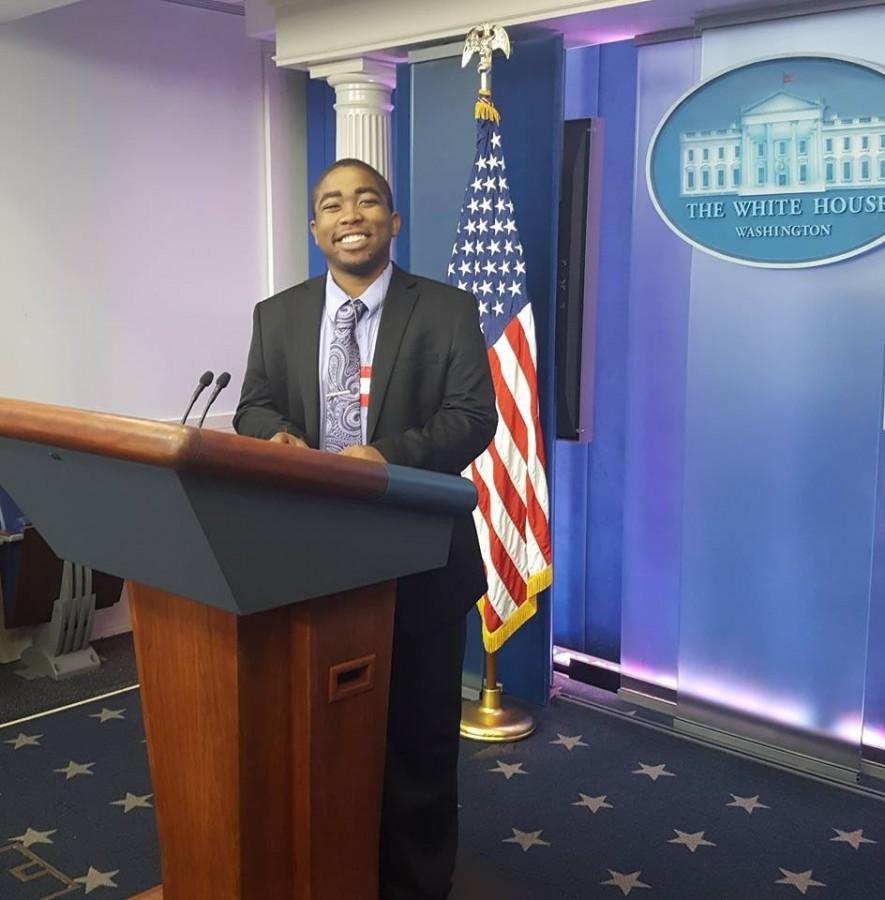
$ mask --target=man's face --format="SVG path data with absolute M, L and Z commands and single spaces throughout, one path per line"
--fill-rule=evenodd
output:
M 316 188 L 316 200 L 311 230 L 317 245 L 325 256 L 333 276 L 336 271 L 355 276 L 366 276 L 383 269 L 390 259 L 390 242 L 400 229 L 400 216 L 389 209 L 376 181 L 370 173 L 358 167 L 344 166 L 331 171 Z

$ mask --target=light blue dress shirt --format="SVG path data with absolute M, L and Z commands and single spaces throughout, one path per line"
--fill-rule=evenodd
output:
M 330 272 L 327 272 L 324 310 L 321 322 L 319 349 L 319 448 L 325 451 L 325 396 L 328 389 L 327 376 L 329 353 L 336 316 L 339 308 L 350 300 L 360 299 L 367 308 L 355 327 L 355 334 L 360 353 L 360 366 L 371 366 L 375 349 L 383 304 L 392 276 L 392 266 L 390 262 L 380 276 L 358 297 L 351 298 L 336 284 Z M 361 442 L 366 444 L 368 411 L 368 406 L 361 406 Z

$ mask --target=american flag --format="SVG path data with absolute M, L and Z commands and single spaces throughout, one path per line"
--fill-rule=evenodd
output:
M 447 275 L 449 283 L 476 295 L 490 362 L 500 422 L 494 441 L 464 474 L 476 484 L 479 500 L 474 516 L 488 576 L 489 592 L 479 601 L 485 649 L 493 653 L 537 610 L 536 595 L 550 585 L 552 576 L 547 487 L 542 436 L 538 413 L 537 360 L 533 311 L 527 295 L 525 264 L 508 184 L 496 112 L 489 102 L 479 101 L 478 109 L 476 156 L 460 213 L 457 234 Z

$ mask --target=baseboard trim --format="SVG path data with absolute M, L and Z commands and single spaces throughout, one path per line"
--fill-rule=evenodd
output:
M 684 719 L 676 717 L 673 722 L 674 731 L 681 732 L 710 744 L 720 745 L 746 756 L 755 757 L 784 767 L 845 784 L 856 785 L 860 769 L 851 769 L 810 756 L 757 741 Z
M 624 701 L 640 707 L 649 709 L 656 712 L 671 716 L 675 715 L 676 706 L 675 702 L 670 701 L 655 697 L 640 691 L 633 688 L 622 687 L 617 690 L 617 697 Z
M 860 769 L 862 774 L 879 779 L 885 780 L 885 764 L 862 758 L 861 760 Z

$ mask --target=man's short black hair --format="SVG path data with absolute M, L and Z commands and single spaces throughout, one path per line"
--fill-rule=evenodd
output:
M 360 168 L 370 175 L 376 183 L 380 194 L 392 213 L 394 209 L 392 192 L 389 184 L 382 174 L 368 163 L 355 158 L 344 158 L 336 161 L 327 167 L 315 181 L 312 191 L 312 210 L 315 216 L 318 189 L 323 180 L 332 172 L 340 168 L 349 167 Z

